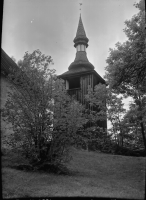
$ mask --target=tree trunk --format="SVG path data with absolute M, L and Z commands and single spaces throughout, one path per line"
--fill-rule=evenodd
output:
M 123 146 L 123 134 L 121 126 L 120 128 L 119 139 L 119 143 L 122 148 Z
M 141 131 L 143 139 L 145 150 L 145 156 L 146 154 L 146 141 L 145 130 L 143 121 L 143 117 L 141 116 L 139 116 L 140 123 L 141 129 Z M 139 95 L 139 98 L 137 102 L 138 107 L 139 106 L 138 110 L 141 112 L 143 110 L 142 105 L 141 98 Z
M 119 142 L 121 147 L 123 147 L 123 135 L 121 133 L 119 136 Z
M 144 143 L 145 149 L 145 156 L 146 154 L 146 139 L 144 127 L 144 123 L 142 122 L 140 122 L 142 135 Z

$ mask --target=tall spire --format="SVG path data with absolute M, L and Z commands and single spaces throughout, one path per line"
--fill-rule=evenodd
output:
M 94 68 L 94 67 L 88 60 L 86 52 L 86 48 L 88 47 L 88 43 L 89 39 L 86 36 L 86 35 L 82 21 L 81 17 L 81 13 L 80 15 L 79 22 L 77 30 L 76 36 L 74 40 L 74 47 L 76 47 L 77 53 L 76 51 L 76 56 L 74 62 L 71 63 L 68 69 L 70 70 L 74 70 L 78 68 L 78 70 L 84 70 L 88 71 L 89 70 L 93 70 Z
M 87 48 L 88 46 L 88 42 L 89 40 L 86 36 L 86 35 L 82 21 L 81 17 L 81 13 L 80 15 L 79 22 L 77 31 L 76 36 L 74 39 L 74 44 L 75 42 L 74 47 L 75 47 L 79 44 L 84 44 Z
M 81 17 L 81 13 L 80 15 L 79 22 L 77 31 L 76 36 L 76 37 L 83 36 L 81 37 L 86 37 L 86 35 L 82 21 Z

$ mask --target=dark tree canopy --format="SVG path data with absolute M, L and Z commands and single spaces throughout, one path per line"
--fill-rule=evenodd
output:
M 133 5 L 140 11 L 129 20 L 126 20 L 125 23 L 126 27 L 125 27 L 124 31 L 127 37 L 127 41 L 122 44 L 118 42 L 115 49 L 110 49 L 110 54 L 106 61 L 108 65 L 106 67 L 106 73 L 105 77 L 108 83 L 111 90 L 118 94 L 122 94 L 126 97 L 130 96 L 134 99 L 134 103 L 137 107 L 137 118 L 141 127 L 141 131 L 145 147 L 146 149 L 146 132 L 145 127 L 146 121 L 145 121 L 146 99 L 146 42 L 145 9 L 145 4 L 144 0 L 140 0 L 139 3 Z
M 125 27 L 124 31 L 127 37 L 127 41 L 122 44 L 118 42 L 115 49 L 110 49 L 110 54 L 106 61 L 107 62 L 106 73 L 105 77 L 112 88 L 120 90 L 121 93 L 129 92 L 129 89 L 134 89 L 145 90 L 146 84 L 146 43 L 145 10 L 144 0 L 142 0 L 138 3 L 133 5 L 135 6 L 135 7 L 139 9 L 139 10 L 138 14 L 134 15 L 131 20 L 126 20 L 125 23 L 126 27 Z

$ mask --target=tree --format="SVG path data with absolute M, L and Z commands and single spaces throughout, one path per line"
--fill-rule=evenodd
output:
M 136 7 L 140 10 L 138 14 L 134 15 L 131 20 L 126 20 L 125 23 L 126 27 L 124 31 L 128 39 L 127 41 L 122 44 L 118 42 L 116 45 L 116 49 L 111 49 L 110 47 L 110 54 L 106 61 L 108 65 L 107 64 L 106 71 L 106 75 L 105 77 L 107 78 L 108 82 L 113 88 L 120 89 L 120 92 L 124 92 L 125 88 L 127 93 L 131 87 L 132 90 L 133 88 L 140 89 L 140 86 L 145 86 L 146 80 L 146 52 L 145 25 L 145 6 L 144 0 L 141 0 L 139 3 L 135 4 L 135 8 Z
M 90 88 L 89 87 L 88 94 L 87 96 L 86 94 L 86 99 L 92 107 L 96 108 L 98 108 L 90 112 L 90 119 L 93 125 L 94 124 L 95 125 L 98 120 L 102 121 L 106 120 L 107 117 L 110 122 L 111 122 L 112 126 L 112 131 L 116 141 L 119 145 L 123 146 L 123 134 L 122 126 L 123 114 L 125 113 L 125 109 L 123 108 L 122 97 L 117 97 L 117 95 L 112 92 L 109 88 L 106 88 L 106 85 L 102 84 L 99 84 L 95 86 L 94 91 Z
M 145 101 L 146 93 L 146 50 L 145 27 L 145 12 L 144 5 L 145 5 L 143 0 L 138 3 L 134 5 L 139 9 L 139 13 L 133 16 L 131 20 L 127 20 L 125 23 L 126 27 L 124 31 L 128 39 L 127 41 L 122 44 L 118 42 L 116 45 L 116 49 L 110 49 L 110 54 L 106 61 L 107 62 L 106 73 L 105 77 L 111 89 L 118 94 L 122 94 L 126 97 L 131 96 L 134 100 L 135 104 L 138 106 L 139 114 L 139 122 L 141 126 L 141 131 L 143 138 L 144 143 L 146 149 L 146 132 L 145 128 L 143 110 L 145 110 L 146 104 L 141 102 Z
M 107 116 L 106 115 L 106 105 L 107 91 L 105 85 L 104 85 L 100 83 L 94 87 L 94 91 L 89 85 L 88 92 L 88 94 L 84 96 L 86 100 L 90 106 L 90 109 L 86 109 L 87 115 L 89 122 L 91 122 L 93 126 L 98 126 L 99 122 L 101 122 L 105 121 Z
M 70 146 L 74 146 L 76 142 L 80 142 L 78 141 L 83 139 L 84 138 L 77 134 L 77 132 L 86 122 L 85 116 L 84 118 L 83 113 L 84 108 L 81 104 L 69 96 L 66 91 L 64 81 L 61 79 L 59 79 L 55 81 L 53 95 L 54 106 L 53 107 L 53 131 L 51 145 L 52 149 L 50 148 L 51 151 L 55 152 L 53 154 L 61 155 L 59 157 L 59 162 L 64 161 L 66 161 L 64 159 L 68 158 L 68 156 L 64 156 L 65 154 L 68 155 Z
M 123 99 L 122 97 L 118 97 L 117 95 L 113 93 L 109 90 L 108 93 L 107 104 L 107 108 L 108 118 L 112 125 L 112 129 L 111 129 L 115 136 L 115 140 L 117 140 L 118 144 L 121 146 L 123 146 L 123 140 L 124 136 L 123 127 L 123 117 L 126 110 L 123 108 L 124 104 L 122 101 Z
M 142 148 L 144 147 L 143 143 L 143 139 L 142 137 L 140 124 L 138 116 L 139 115 L 138 112 L 139 112 L 138 110 L 138 106 L 134 104 L 131 104 L 129 109 L 125 115 L 124 118 L 123 122 L 124 128 L 125 133 L 126 131 L 125 138 L 126 142 L 127 140 L 127 145 L 130 146 L 138 148 Z
M 60 163 L 65 162 L 68 157 L 69 147 L 72 145 L 76 135 L 77 130 L 81 127 L 84 122 L 82 115 L 82 106 L 80 105 L 69 97 L 62 81 L 57 79 L 55 73 L 55 71 L 48 66 L 52 63 L 52 58 L 41 53 L 40 50 L 36 50 L 32 53 L 26 52 L 23 60 L 18 62 L 20 70 L 16 71 L 12 71 L 8 78 L 13 82 L 12 87 L 13 92 L 9 93 L 9 97 L 2 112 L 5 120 L 12 123 L 14 133 L 10 137 L 6 139 L 11 147 L 16 150 L 19 150 L 29 161 L 34 166 L 47 162 L 54 163 Z M 75 123 L 77 119 L 77 123 Z

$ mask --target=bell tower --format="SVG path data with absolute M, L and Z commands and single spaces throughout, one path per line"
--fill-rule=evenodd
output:
M 82 104 L 84 101 L 84 95 L 87 94 L 87 91 L 89 84 L 92 88 L 99 83 L 105 84 L 105 80 L 94 70 L 94 66 L 90 63 L 87 57 L 86 48 L 87 50 L 89 40 L 86 35 L 82 21 L 81 14 L 80 14 L 78 26 L 76 35 L 73 41 L 74 42 L 74 46 L 76 49 L 76 53 L 74 61 L 72 62 L 68 68 L 68 71 L 58 76 L 60 78 L 64 79 L 66 83 L 66 88 L 68 91 L 70 95 L 75 95 L 78 101 L 79 100 Z
M 99 84 L 100 83 L 105 84 L 105 80 L 94 70 L 94 66 L 88 61 L 86 50 L 89 45 L 88 44 L 89 40 L 86 35 L 83 24 L 82 19 L 80 14 L 79 22 L 76 35 L 73 41 L 74 43 L 74 47 L 76 48 L 76 52 L 75 59 L 70 65 L 67 69 L 69 70 L 57 77 L 65 80 L 66 88 L 68 92 L 68 94 L 75 97 L 77 101 L 79 101 L 81 104 L 86 105 L 87 108 L 91 110 L 93 109 L 86 103 L 84 95 L 85 96 L 88 92 L 88 86 L 89 86 L 94 89 L 95 85 Z M 106 120 L 101 122 L 97 122 L 101 127 L 106 128 L 107 128 L 107 122 Z
M 84 105 L 88 106 L 85 101 L 85 100 L 84 96 L 87 94 L 88 90 L 88 86 L 89 86 L 94 89 L 94 86 L 100 83 L 105 84 L 105 80 L 94 70 L 94 66 L 90 63 L 87 57 L 86 48 L 87 50 L 89 40 L 86 35 L 82 21 L 81 14 L 80 14 L 78 26 L 76 35 L 73 41 L 74 42 L 74 46 L 76 49 L 76 53 L 74 61 L 72 62 L 68 68 L 68 71 L 67 71 L 57 77 L 65 80 L 66 88 L 69 94 L 70 95 L 75 97 L 77 101 L 78 101 Z M 106 128 L 106 122 L 104 122 L 102 126 L 101 124 L 102 127 Z

